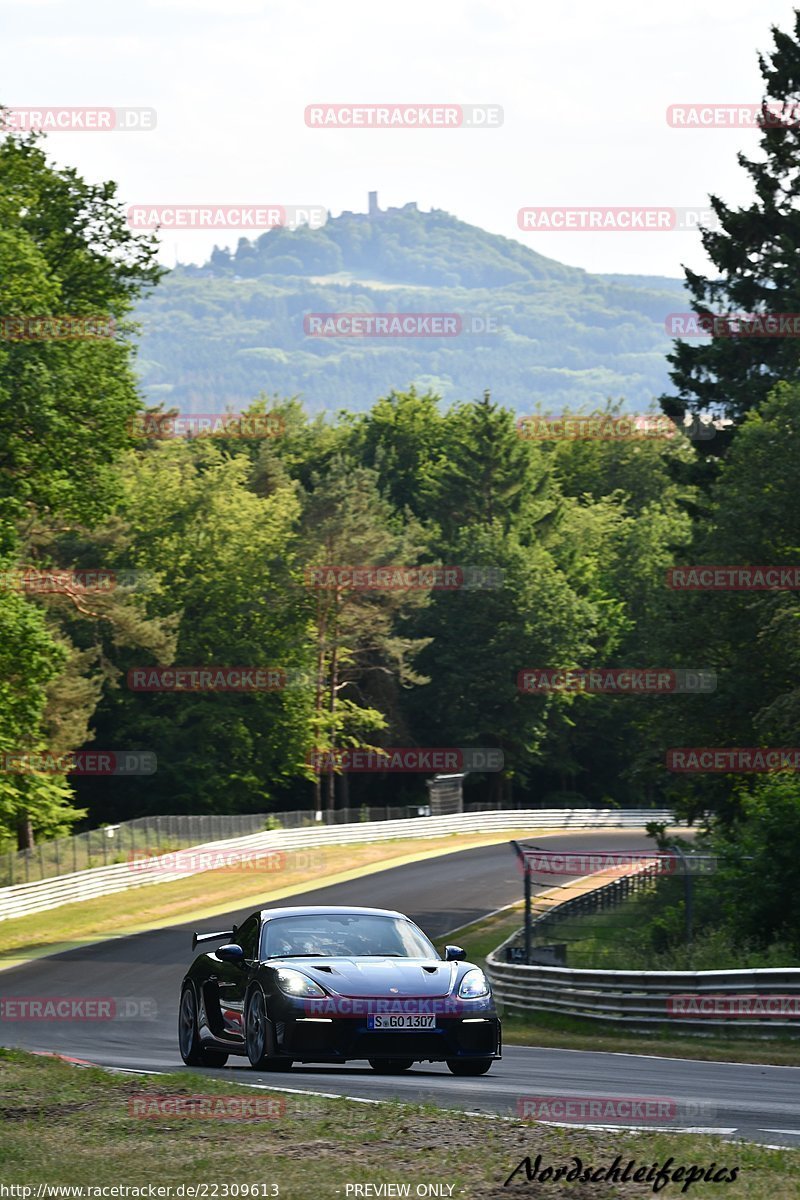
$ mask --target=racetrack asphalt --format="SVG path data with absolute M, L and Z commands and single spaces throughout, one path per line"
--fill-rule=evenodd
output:
M 296 1066 L 288 1073 L 254 1073 L 245 1059 L 230 1058 L 225 1069 L 202 1073 L 252 1086 L 296 1090 L 377 1100 L 391 1098 L 504 1116 L 516 1116 L 529 1097 L 615 1098 L 620 1100 L 655 1097 L 668 1104 L 669 1118 L 653 1125 L 636 1118 L 596 1121 L 584 1117 L 579 1123 L 706 1130 L 774 1145 L 800 1146 L 800 1068 L 726 1063 L 523 1046 L 507 1046 L 489 1074 L 475 1079 L 453 1077 L 444 1064 L 419 1064 L 403 1075 L 379 1076 L 365 1064 Z M 191 934 L 194 922 L 169 928 L 93 943 L 0 971 L 0 998 L 114 997 L 131 1016 L 108 1020 L 0 1020 L 0 1044 L 31 1050 L 49 1051 L 102 1065 L 136 1071 L 185 1071 L 177 1049 L 178 987 L 191 957 Z M 521 898 L 522 878 L 508 842 L 459 851 L 309 891 L 275 905 L 307 903 L 352 904 L 396 909 L 407 914 L 440 946 L 446 934 Z M 653 849 L 642 832 L 608 830 L 536 835 L 536 844 L 573 852 Z M 227 929 L 250 912 L 239 910 L 202 922 L 205 930 Z M 42 921 L 53 924 L 57 939 L 58 910 L 42 914 Z

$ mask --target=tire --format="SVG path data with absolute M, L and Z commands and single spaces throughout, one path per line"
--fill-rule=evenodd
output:
M 413 1066 L 415 1060 L 409 1059 L 399 1058 L 397 1059 L 370 1059 L 368 1060 L 372 1069 L 379 1073 L 390 1074 L 398 1074 L 407 1070 Z
M 485 1074 L 490 1070 L 494 1060 L 491 1058 L 480 1058 L 476 1059 L 457 1059 L 447 1060 L 447 1065 L 449 1069 L 454 1075 L 465 1076 L 477 1076 Z
M 187 985 L 182 992 L 179 1009 L 178 1033 L 179 1047 L 182 1059 L 188 1066 L 202 1066 L 216 1068 L 223 1067 L 227 1061 L 228 1053 L 204 1048 L 200 1042 L 197 1019 L 197 1005 L 194 990 L 191 985 Z
M 257 987 L 250 993 L 247 1003 L 245 1023 L 245 1034 L 247 1054 L 252 1068 L 260 1071 L 287 1070 L 292 1067 L 293 1059 L 270 1054 L 270 1031 L 263 992 Z

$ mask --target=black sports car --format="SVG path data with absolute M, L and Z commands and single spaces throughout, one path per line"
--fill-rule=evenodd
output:
M 367 1059 L 376 1071 L 393 1073 L 406 1070 L 418 1061 L 444 1061 L 456 1075 L 482 1075 L 501 1054 L 501 1030 L 488 980 L 458 946 L 446 946 L 444 961 L 422 931 L 404 915 L 393 911 L 353 907 L 287 907 L 255 912 L 233 931 L 194 935 L 193 942 L 228 940 L 225 945 L 196 957 L 182 982 L 179 1015 L 179 1042 L 182 1059 L 189 1065 L 223 1066 L 230 1054 L 246 1056 L 256 1070 L 288 1069 L 294 1061 L 338 1063 Z

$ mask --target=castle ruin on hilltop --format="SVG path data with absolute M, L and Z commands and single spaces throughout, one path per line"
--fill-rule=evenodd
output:
M 406 212 L 417 211 L 417 201 L 411 201 L 400 207 L 389 207 L 385 212 L 381 211 L 378 205 L 378 195 L 377 191 L 368 192 L 368 217 L 372 220 L 376 220 L 386 216 Z
M 368 195 L 368 210 L 367 214 L 344 209 L 339 216 L 371 221 L 380 220 L 392 215 L 418 211 L 417 201 L 411 201 L 400 207 L 390 207 L 386 210 L 380 210 L 378 203 L 378 191 L 370 191 Z M 327 219 L 331 219 L 330 211 Z

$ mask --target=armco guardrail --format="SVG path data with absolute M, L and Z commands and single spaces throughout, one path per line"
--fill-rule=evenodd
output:
M 800 1031 L 800 968 L 780 968 L 682 972 L 587 970 L 504 962 L 504 949 L 521 939 L 517 930 L 485 959 L 496 999 L 511 1012 L 548 1011 L 640 1028 L 668 1025 L 689 1030 L 750 1028 Z M 545 916 L 552 920 L 562 906 L 554 906 Z M 597 891 L 608 891 L 618 886 L 617 880 Z M 563 907 L 576 906 L 574 901 L 567 901 Z
M 155 815 L 106 825 L 62 838 L 39 842 L 30 849 L 0 853 L 0 888 L 78 872 L 125 861 L 126 857 L 146 849 L 151 853 L 165 853 L 227 838 L 247 836 L 277 828 L 296 828 L 315 824 L 314 813 L 305 810 L 272 813 Z M 400 807 L 381 806 L 323 811 L 323 824 L 350 823 L 360 821 L 403 819 L 421 815 L 419 805 L 405 805 Z
M 647 886 L 661 875 L 660 864 L 643 859 L 637 866 L 590 890 L 580 890 L 577 895 L 564 899 L 539 913 L 531 920 L 531 937 L 552 937 L 557 935 L 558 925 L 572 915 L 584 916 L 619 904 L 636 892 Z M 551 896 L 546 892 L 537 898 L 550 900 Z M 524 929 L 514 936 L 524 938 Z
M 187 877 L 209 867 L 185 865 L 185 858 L 201 856 L 204 851 L 260 853 L 403 838 L 432 837 L 461 832 L 487 832 L 506 829 L 578 829 L 641 827 L 645 822 L 671 820 L 671 813 L 664 810 L 528 809 L 467 813 L 373 822 L 357 822 L 349 825 L 313 826 L 290 830 L 274 830 L 238 838 L 219 840 L 183 850 L 182 857 L 166 855 L 147 861 L 126 862 L 0 889 L 0 921 L 142 886 Z M 175 867 L 169 865 L 174 857 L 178 861 Z

